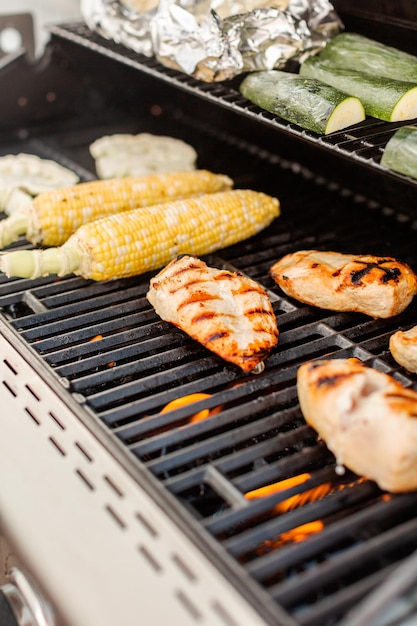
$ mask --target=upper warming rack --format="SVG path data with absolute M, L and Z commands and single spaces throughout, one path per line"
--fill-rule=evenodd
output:
M 235 124 L 260 147 L 273 151 L 279 146 L 278 153 L 288 155 L 288 159 L 298 161 L 302 149 L 302 162 L 313 169 L 321 168 L 317 175 L 325 173 L 326 177 L 339 180 L 350 188 L 366 188 L 371 197 L 384 204 L 393 204 L 395 210 L 413 213 L 417 192 L 417 182 L 410 178 L 387 170 L 380 165 L 383 148 L 394 132 L 402 123 L 388 123 L 369 117 L 361 124 L 327 136 L 319 136 L 312 132 L 304 130 L 254 105 L 241 96 L 238 88 L 241 77 L 221 83 L 205 83 L 178 71 L 163 66 L 156 60 L 134 52 L 89 30 L 85 24 L 71 24 L 67 26 L 53 26 L 50 30 L 53 35 L 73 43 L 101 56 L 106 57 L 155 79 L 159 82 L 198 99 L 194 106 L 207 106 L 210 116 L 209 122 L 218 128 L 222 127 L 222 112 L 226 115 L 224 126 L 228 130 L 231 124 Z M 405 123 L 414 123 L 413 119 Z

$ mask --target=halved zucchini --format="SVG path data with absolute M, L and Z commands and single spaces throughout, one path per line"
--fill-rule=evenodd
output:
M 277 70 L 267 70 L 248 74 L 239 87 L 241 94 L 256 105 L 280 117 L 305 129 L 321 134 L 327 134 L 341 130 L 349 126 L 359 123 L 365 119 L 365 113 L 362 104 L 358 98 L 351 96 L 318 80 L 306 78 L 299 75 Z
M 406 125 L 398 129 L 387 143 L 381 159 L 381 165 L 391 170 L 417 179 L 417 126 Z
M 417 56 L 402 51 L 396 48 L 371 39 L 356 33 L 342 32 L 331 39 L 320 53 L 320 59 L 329 61 L 333 66 L 360 71 L 384 77 L 417 83 Z
M 331 61 L 321 59 L 317 56 L 311 56 L 301 64 L 300 71 L 301 76 L 317 79 L 360 99 L 365 109 L 366 114 L 382 120 L 392 122 L 408 120 L 417 117 L 417 85 L 406 81 L 390 79 L 332 65 Z

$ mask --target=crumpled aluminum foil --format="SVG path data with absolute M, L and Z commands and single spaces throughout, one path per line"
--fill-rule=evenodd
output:
M 103 36 L 149 57 L 153 56 L 165 66 L 176 69 L 206 82 L 223 81 L 249 71 L 285 69 L 290 61 L 301 61 L 308 56 L 317 52 L 344 27 L 329 0 L 242 0 L 81 0 L 81 11 L 88 27 Z

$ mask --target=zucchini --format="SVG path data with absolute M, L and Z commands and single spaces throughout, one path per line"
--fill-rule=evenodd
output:
M 417 126 L 406 125 L 398 129 L 387 143 L 381 159 L 381 165 L 391 170 L 411 177 L 417 179 Z
M 409 120 L 417 117 L 417 85 L 406 81 L 396 80 L 344 68 L 334 67 L 330 61 L 321 60 L 319 56 L 311 56 L 300 65 L 300 76 L 315 78 L 358 98 L 362 101 L 366 114 L 379 119 L 390 122 Z
M 282 118 L 303 128 L 319 134 L 329 134 L 365 120 L 365 113 L 362 104 L 358 98 L 350 96 L 317 80 L 301 77 L 299 75 L 277 70 L 267 70 L 247 74 L 240 86 L 241 94 L 256 105 Z
M 405 81 L 417 83 L 417 57 L 358 34 L 345 32 L 337 35 L 331 39 L 320 53 L 320 59 L 329 61 L 333 66 L 345 68 L 394 79 L 400 78 Z

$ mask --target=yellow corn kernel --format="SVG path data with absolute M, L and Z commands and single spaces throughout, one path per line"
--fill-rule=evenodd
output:
M 71 273 L 80 275 L 87 279 L 100 280 L 116 279 L 136 275 L 162 267 L 178 255 L 184 254 L 203 255 L 226 247 L 251 237 L 267 226 L 280 214 L 279 200 L 263 193 L 250 190 L 234 190 L 190 198 L 114 215 L 91 222 L 79 228 L 61 247 L 42 250 L 21 250 L 0 255 L 0 269 L 9 276 L 17 276 L 34 278 L 52 273 L 62 276 Z
M 41 243 L 45 246 L 58 246 L 65 242 L 81 225 L 108 215 L 187 197 L 229 189 L 233 186 L 233 181 L 226 175 L 212 173 L 206 170 L 189 171 L 152 174 L 139 177 L 129 177 L 106 180 L 98 180 L 82 183 L 69 187 L 53 190 L 39 194 L 24 211 L 0 221 L 0 248 L 4 248 L 23 234 L 33 244 Z

